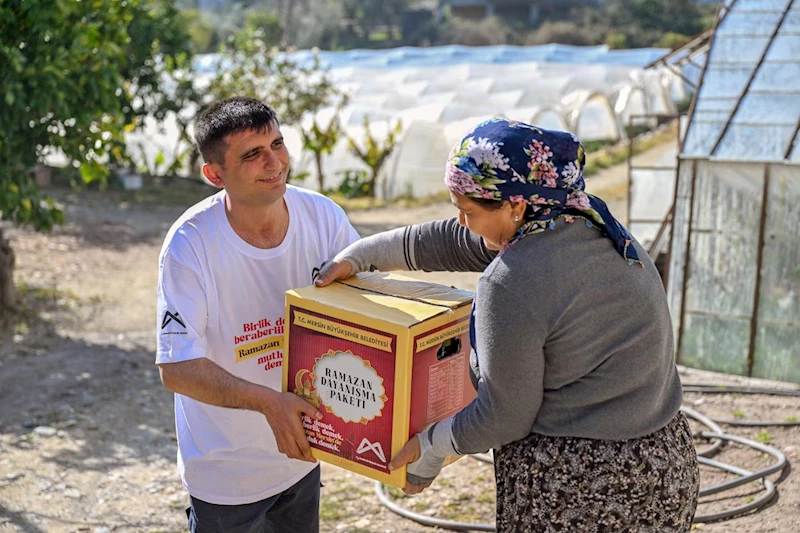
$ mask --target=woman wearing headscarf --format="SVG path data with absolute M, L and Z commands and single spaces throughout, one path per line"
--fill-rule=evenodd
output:
M 683 393 L 673 358 L 672 326 L 660 277 L 650 257 L 613 216 L 602 200 L 584 192 L 584 150 L 574 135 L 497 118 L 476 126 L 452 149 L 444 177 L 459 218 L 417 225 L 371 236 L 348 247 L 324 267 L 318 285 L 368 270 L 482 271 L 474 301 L 470 329 L 472 351 L 469 363 L 478 397 L 460 412 L 412 438 L 392 461 L 390 469 L 408 464 L 406 493 L 420 492 L 434 480 L 448 455 L 495 451 L 498 532 L 551 532 L 688 531 L 696 508 L 699 486 L 697 459 L 688 422 L 679 409 Z

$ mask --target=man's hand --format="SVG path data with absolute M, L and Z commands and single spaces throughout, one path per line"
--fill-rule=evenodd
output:
M 315 285 L 321 287 L 327 286 L 336 280 L 351 277 L 353 268 L 351 263 L 345 260 L 339 261 L 332 260 L 324 262 L 315 281 Z
M 288 392 L 282 393 L 234 376 L 215 363 L 205 358 L 199 358 L 176 363 L 159 364 L 163 384 L 170 390 L 201 402 L 221 407 L 250 410 L 263 413 L 275 436 L 279 451 L 291 458 L 312 462 L 316 462 L 312 455 L 308 441 L 302 425 L 302 414 L 320 420 L 323 414 L 312 405 L 293 393 Z
M 302 414 L 318 420 L 322 419 L 322 413 L 312 405 L 292 392 L 281 392 L 271 397 L 262 411 L 274 433 L 279 451 L 291 458 L 311 462 L 317 462 L 311 453 L 311 449 L 306 435 L 302 425 Z
M 421 456 L 420 442 L 418 437 L 414 435 L 406 444 L 396 456 L 391 461 L 389 465 L 389 470 L 392 471 L 402 467 L 410 463 L 416 462 Z M 407 481 L 403 489 L 405 493 L 411 495 L 419 493 L 431 485 L 431 482 L 420 484 L 412 484 Z

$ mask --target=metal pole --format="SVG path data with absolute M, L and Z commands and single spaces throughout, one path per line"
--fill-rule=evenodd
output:
M 682 345 L 682 341 L 684 329 L 686 304 L 686 296 L 688 281 L 690 274 L 691 259 L 690 258 L 692 230 L 694 215 L 694 202 L 696 186 L 697 167 L 698 165 L 697 160 L 693 160 L 692 165 L 691 191 L 689 199 L 689 218 L 687 228 L 687 234 L 684 259 L 684 273 L 682 287 L 682 294 L 678 334 L 676 342 L 676 362 L 680 364 L 680 360 Z M 675 217 L 673 217 L 673 236 L 675 235 L 674 230 L 674 223 Z M 678 185 L 676 180 L 676 194 Z
M 769 37 L 768 43 L 765 47 L 759 59 L 750 75 L 746 84 L 738 98 L 735 105 L 730 114 L 710 153 L 711 157 L 715 154 L 721 143 L 740 107 L 743 99 L 747 94 L 750 88 L 774 41 L 777 34 L 781 28 L 792 5 L 795 0 L 790 0 L 786 5 L 779 21 L 773 29 Z
M 787 147 L 784 157 L 785 160 L 788 160 L 792 154 L 793 148 L 798 138 L 798 134 L 800 134 L 800 120 L 798 120 L 798 123 L 793 133 L 792 138 Z
M 676 115 L 677 125 L 677 151 L 675 165 L 675 176 L 673 196 L 673 201 L 668 215 L 669 223 L 665 218 L 665 223 L 663 228 L 664 232 L 668 223 L 672 231 L 674 231 L 674 222 L 677 198 L 678 182 L 680 174 L 681 156 L 684 139 L 682 135 L 681 124 L 681 120 L 685 113 L 679 113 Z M 672 250 L 672 233 L 667 243 L 666 260 L 664 264 L 663 280 L 662 281 L 665 289 L 669 286 L 669 281 Z
M 628 121 L 628 131 L 626 131 L 626 135 L 628 135 L 628 151 L 626 163 L 627 163 L 628 186 L 627 191 L 627 227 L 630 228 L 632 221 L 632 174 L 632 164 L 634 145 L 634 137 L 628 133 L 633 127 L 633 116 L 629 116 Z
M 695 108 L 697 103 L 698 96 L 702 88 L 705 74 L 712 53 L 716 35 L 716 30 L 721 20 L 724 16 L 723 9 L 724 11 L 723 3 L 721 2 L 717 5 L 717 9 L 713 26 L 711 29 L 711 35 L 709 39 L 708 50 L 706 60 L 700 73 L 699 79 L 691 100 L 688 112 L 689 119 L 689 127 L 693 117 Z M 688 133 L 688 125 L 687 127 L 687 135 Z
M 760 305 L 760 298 L 762 275 L 764 244 L 765 240 L 766 222 L 768 210 L 768 205 L 770 178 L 770 165 L 765 165 L 763 190 L 757 253 L 757 262 L 753 309 L 750 321 L 750 337 L 747 360 L 747 375 L 752 377 L 752 371 L 754 364 L 755 345 L 757 336 L 758 316 Z
M 644 69 L 649 69 L 660 63 L 667 64 L 666 62 L 674 56 L 685 50 L 688 50 L 702 44 L 713 32 L 713 28 L 709 28 L 692 37 L 689 42 L 675 49 L 658 59 L 645 66 Z

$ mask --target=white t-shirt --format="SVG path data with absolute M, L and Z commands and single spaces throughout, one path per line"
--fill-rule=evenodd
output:
M 289 227 L 283 242 L 274 249 L 259 249 L 247 243 L 234 232 L 225 213 L 225 190 L 204 200 L 185 212 L 169 230 L 161 252 L 158 287 L 158 346 L 156 363 L 171 363 L 206 357 L 237 377 L 279 390 L 282 382 L 284 296 L 285 290 L 312 285 L 312 270 L 359 238 L 341 208 L 322 195 L 287 185 L 285 199 L 289 213 Z M 277 450 L 276 440 L 264 416 L 254 411 L 217 407 L 175 394 L 175 413 L 178 444 L 178 467 L 185 486 L 193 497 L 213 504 L 234 505 L 256 502 L 284 491 L 308 474 L 317 465 L 288 458 Z

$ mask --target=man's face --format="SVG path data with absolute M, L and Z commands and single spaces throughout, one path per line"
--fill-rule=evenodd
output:
M 223 164 L 211 163 L 204 166 L 204 172 L 207 178 L 218 187 L 224 187 L 233 201 L 254 206 L 268 205 L 282 198 L 285 191 L 290 159 L 278 123 L 273 123 L 270 130 L 260 133 L 256 131 L 239 132 L 225 137 L 226 147 Z

